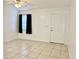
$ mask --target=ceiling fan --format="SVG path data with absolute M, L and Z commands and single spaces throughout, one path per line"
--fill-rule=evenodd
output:
M 5 0 L 6 3 L 14 5 L 16 8 L 19 8 L 28 4 L 30 2 L 26 0 Z

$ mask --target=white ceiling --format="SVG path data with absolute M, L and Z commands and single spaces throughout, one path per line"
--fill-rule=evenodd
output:
M 38 6 L 39 7 L 64 7 L 69 5 L 69 0 L 30 0 L 30 3 L 36 7 Z
M 30 6 L 32 8 L 55 8 L 68 7 L 70 4 L 70 0 L 26 0 L 30 2 L 29 3 L 28 8 Z M 23 6 L 22 10 L 24 8 Z

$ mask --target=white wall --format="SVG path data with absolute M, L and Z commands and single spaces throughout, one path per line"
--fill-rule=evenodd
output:
M 15 7 L 7 5 L 4 1 L 4 7 L 3 5 L 4 10 L 3 8 L 3 13 L 4 15 L 3 16 L 4 20 L 3 18 L 4 25 L 3 23 L 4 27 L 4 42 L 9 42 L 7 41 L 15 40 L 17 37 L 16 25 L 17 19 L 17 9 Z
M 66 16 L 67 16 L 67 9 L 59 8 L 48 8 L 44 9 L 34 9 L 30 10 L 20 11 L 19 14 L 26 14 L 31 13 L 32 15 L 32 26 L 33 34 L 31 35 L 22 34 L 18 34 L 19 38 L 24 39 L 36 40 L 40 41 L 44 41 L 49 42 L 50 40 L 50 23 L 51 15 L 58 15 L 56 14 L 64 15 L 61 17 Z M 64 43 L 64 33 L 63 36 L 62 35 L 63 39 L 61 39 L 63 42 Z M 65 18 L 64 18 L 65 20 L 67 19 Z M 59 33 L 59 35 L 60 35 L 60 34 Z M 59 42 L 58 41 L 58 43 L 59 43 Z
M 71 5 L 69 11 L 69 19 L 66 20 L 67 23 L 66 24 L 65 39 L 65 43 L 68 47 L 70 59 L 76 59 L 76 20 L 75 15 L 76 17 L 75 12 L 75 0 L 72 0 L 71 3 Z
M 75 28 L 76 30 L 75 26 L 76 28 L 75 23 L 76 19 L 75 18 L 75 13 L 73 16 L 73 11 L 71 11 L 71 13 L 70 17 L 71 17 L 68 21 L 68 23 L 66 29 L 67 31 L 66 32 L 65 43 L 68 47 L 70 58 L 71 59 L 77 59 L 75 58 L 76 52 L 76 44 L 75 46 L 76 42 L 76 36 L 75 38 L 76 34 Z

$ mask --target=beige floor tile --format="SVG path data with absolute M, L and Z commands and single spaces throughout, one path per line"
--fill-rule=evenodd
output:
M 4 43 L 4 59 L 69 59 L 68 50 L 66 46 L 64 45 L 53 43 L 51 43 L 39 41 L 25 40 L 18 39 L 18 40 L 11 41 L 6 43 Z

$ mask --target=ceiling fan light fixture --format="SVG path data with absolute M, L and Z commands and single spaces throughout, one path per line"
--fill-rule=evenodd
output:
M 10 5 L 13 5 L 17 8 L 19 8 L 27 5 L 28 3 L 28 1 L 26 0 L 6 0 L 4 1 Z
M 15 4 L 16 9 L 17 8 L 20 8 L 22 6 L 19 4 Z

